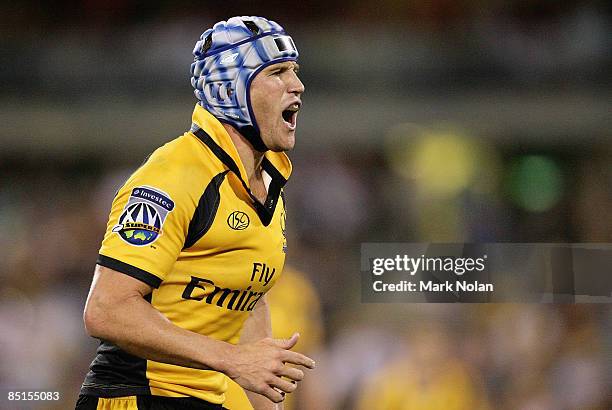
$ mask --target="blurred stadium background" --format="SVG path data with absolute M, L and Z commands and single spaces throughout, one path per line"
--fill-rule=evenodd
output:
M 283 23 L 295 40 L 301 54 L 301 75 L 307 88 L 299 120 L 298 145 L 291 155 L 296 169 L 288 188 L 289 263 L 297 273 L 288 274 L 282 298 L 299 319 L 287 319 L 287 308 L 275 308 L 275 334 L 286 337 L 298 325 L 305 339 L 298 346 L 318 359 L 318 369 L 302 384 L 292 409 L 612 409 L 612 314 L 610 305 L 542 305 L 361 304 L 358 279 L 360 243 L 377 241 L 498 242 L 612 242 L 612 55 L 612 9 L 608 1 L 509 1 L 451 0 L 356 2 L 226 2 L 106 0 L 0 2 L 1 62 L 0 76 L 0 390 L 60 391 L 63 401 L 34 408 L 69 409 L 73 404 L 97 343 L 83 332 L 81 313 L 114 191 L 154 148 L 187 130 L 194 101 L 188 75 L 193 44 L 205 27 L 233 15 L 263 15 Z

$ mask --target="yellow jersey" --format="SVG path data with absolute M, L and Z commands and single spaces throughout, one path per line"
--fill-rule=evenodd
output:
M 284 196 L 281 191 L 291 173 L 291 163 L 284 153 L 266 152 L 262 162 L 262 174 L 267 190 L 267 198 L 263 204 L 256 200 L 250 189 L 245 170 L 235 147 L 223 125 L 199 105 L 195 106 L 191 130 L 156 150 L 119 190 L 113 202 L 106 232 L 100 249 L 97 263 L 141 280 L 154 288 L 147 300 L 176 326 L 230 343 L 237 343 L 244 322 L 259 300 L 274 284 L 282 272 L 286 249 Z M 127 353 L 111 343 L 102 341 L 80 393 L 106 397 L 148 394 L 175 397 L 191 396 L 213 403 L 223 403 L 228 377 L 216 371 L 194 369 L 142 359 Z
M 293 349 L 307 354 L 313 352 L 321 347 L 323 335 L 323 327 L 321 315 L 320 299 L 314 286 L 307 276 L 289 266 L 285 266 L 282 277 L 267 295 L 272 325 L 272 334 L 274 338 L 283 338 L 288 339 L 297 330 L 300 334 L 300 338 L 297 344 Z M 243 389 L 234 380 L 229 380 L 224 407 L 230 410 L 254 410 Z M 296 392 L 286 395 L 283 404 L 284 410 L 295 409 L 300 398 L 298 389 Z

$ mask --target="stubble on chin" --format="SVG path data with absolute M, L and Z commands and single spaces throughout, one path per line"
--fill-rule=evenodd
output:
M 293 135 L 289 135 L 285 136 L 285 137 L 282 144 L 277 148 L 279 149 L 274 151 L 278 152 L 283 152 L 290 151 L 294 148 L 295 144 L 295 135 L 293 132 Z
M 295 135 L 295 131 L 288 133 L 284 130 L 275 130 L 268 135 L 272 135 L 273 137 L 268 139 L 268 142 L 264 141 L 269 150 L 273 152 L 283 152 L 290 151 L 294 148 L 296 140 Z M 269 140 L 272 139 L 272 141 Z

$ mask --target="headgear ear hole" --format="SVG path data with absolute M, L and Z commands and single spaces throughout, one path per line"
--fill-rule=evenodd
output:
M 209 50 L 212 45 L 212 33 L 206 37 L 201 49 L 201 54 L 203 54 L 207 52 Z
M 247 20 L 243 20 L 244 25 L 254 34 L 252 35 L 258 35 L 260 31 L 259 27 L 253 21 Z

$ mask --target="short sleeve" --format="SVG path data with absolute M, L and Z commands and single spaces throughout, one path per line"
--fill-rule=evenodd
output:
M 113 201 L 105 235 L 98 256 L 98 264 L 126 274 L 142 281 L 157 289 L 171 270 L 184 245 L 190 221 L 196 206 L 195 192 L 189 190 L 198 188 L 189 186 L 188 169 L 179 161 L 172 161 L 165 156 L 156 152 L 146 163 L 137 170 L 119 190 Z

